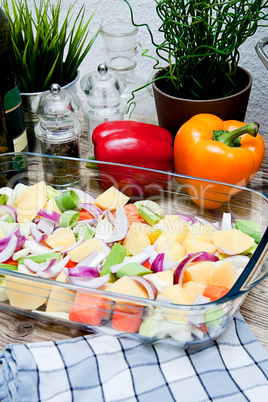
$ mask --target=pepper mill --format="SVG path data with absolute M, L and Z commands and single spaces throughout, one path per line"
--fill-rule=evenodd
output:
M 94 155 L 94 147 L 92 141 L 92 133 L 95 127 L 104 122 L 118 120 L 123 120 L 127 107 L 126 103 L 121 95 L 125 88 L 126 84 L 125 79 L 121 77 L 117 74 L 108 70 L 108 67 L 104 64 L 100 64 L 95 72 L 87 74 L 82 78 L 80 84 L 81 88 L 87 96 L 86 100 L 83 102 L 82 107 L 83 114 L 88 128 L 89 152 L 89 156 Z
M 38 115 L 39 119 L 34 128 L 36 137 L 40 140 L 42 153 L 54 156 L 50 158 L 43 158 L 44 178 L 48 184 L 52 184 L 57 188 L 64 188 L 79 182 L 79 161 L 65 161 L 54 158 L 59 156 L 63 157 L 80 158 L 80 137 L 83 127 L 81 121 L 75 117 L 81 104 L 79 97 L 70 91 L 62 89 L 58 84 L 52 84 L 49 91 L 43 92 L 35 97 L 32 102 L 32 110 Z M 46 166 L 44 166 L 45 161 L 47 161 Z

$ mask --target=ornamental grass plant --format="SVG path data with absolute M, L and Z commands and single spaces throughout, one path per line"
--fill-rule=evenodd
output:
M 129 6 L 133 25 L 139 27 L 145 26 L 150 34 L 151 41 L 155 48 L 157 57 L 149 55 L 148 50 L 143 52 L 144 55 L 155 59 L 154 69 L 164 69 L 164 73 L 157 79 L 165 81 L 165 88 L 169 94 L 181 98 L 202 100 L 220 98 L 234 94 L 237 90 L 238 82 L 238 65 L 240 57 L 239 48 L 250 36 L 254 35 L 259 26 L 268 26 L 268 0 L 154 0 L 156 4 L 156 12 L 159 19 L 158 32 L 162 34 L 162 39 L 158 41 L 147 23 L 136 23 L 130 1 L 124 0 Z
M 35 0 L 33 10 L 30 9 L 27 0 L 3 0 L 2 4 L 11 26 L 11 33 L 12 41 L 21 81 L 20 90 L 26 93 L 40 92 L 49 89 L 50 85 L 55 82 L 62 86 L 66 85 L 74 80 L 80 65 L 92 46 L 98 34 L 98 30 L 89 40 L 89 27 L 94 14 L 85 22 L 85 4 L 81 7 L 75 17 L 73 12 L 76 2 L 71 3 L 67 10 L 65 18 L 61 21 L 60 17 L 63 8 L 62 1 L 58 0 L 54 5 L 51 0 Z

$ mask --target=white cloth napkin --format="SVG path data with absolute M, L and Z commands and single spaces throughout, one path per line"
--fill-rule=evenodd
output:
M 268 354 L 253 334 L 241 315 L 237 314 L 225 333 L 210 345 L 201 350 L 189 352 L 161 344 L 143 344 L 135 340 L 102 335 L 92 335 L 54 342 L 48 342 L 25 344 L 11 344 L 0 354 L 0 401 L 31 402 L 43 401 L 68 402 L 74 401 L 83 402 L 116 401 L 165 402 L 174 401 L 178 402 L 221 401 L 254 401 L 259 402 L 268 400 Z

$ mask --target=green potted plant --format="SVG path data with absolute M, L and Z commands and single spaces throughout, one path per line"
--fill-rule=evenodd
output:
M 267 26 L 268 16 L 268 0 L 205 0 L 155 0 L 157 14 L 159 18 L 158 32 L 162 33 L 162 39 L 156 41 L 153 33 L 148 25 L 144 23 L 139 24 L 135 23 L 130 1 L 124 0 L 130 8 L 132 23 L 139 27 L 144 26 L 148 29 L 152 43 L 155 47 L 157 57 L 154 67 L 157 70 L 153 78 L 153 87 L 159 124 L 169 130 L 174 135 L 182 124 L 196 113 L 207 112 L 216 114 L 223 119 L 231 119 L 244 120 L 252 83 L 252 77 L 247 71 L 239 66 L 239 49 L 246 39 L 254 34 L 259 26 Z M 238 102 L 237 107 L 234 101 L 238 96 Z
M 94 14 L 85 22 L 85 4 L 79 9 L 76 17 L 72 16 L 76 1 L 70 4 L 64 18 L 61 18 L 62 8 L 62 1 L 59 0 L 55 3 L 50 0 L 35 0 L 34 9 L 30 10 L 27 0 L 3 0 L 2 4 L 11 26 L 11 34 L 14 51 L 20 77 L 20 84 L 26 128 L 29 136 L 33 138 L 33 128 L 37 118 L 31 110 L 31 102 L 38 93 L 49 89 L 52 84 L 56 83 L 65 88 L 73 89 L 79 78 L 79 67 L 91 48 L 98 34 L 98 30 L 89 40 L 89 27 Z

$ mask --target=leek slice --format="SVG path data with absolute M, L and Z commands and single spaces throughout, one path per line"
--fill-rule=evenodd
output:
M 79 211 L 70 210 L 62 213 L 62 214 L 60 217 L 59 222 L 60 226 L 65 228 L 67 227 L 71 227 L 75 226 L 79 219 Z
M 47 196 L 48 200 L 53 199 L 51 198 L 55 199 L 56 197 L 57 196 L 61 194 L 60 191 L 59 191 L 48 185 L 46 186 L 47 192 Z
M 102 268 L 100 272 L 101 276 L 105 275 L 109 273 L 110 275 L 110 281 L 113 282 L 115 281 L 115 275 L 111 272 L 110 267 L 114 265 L 122 263 L 127 253 L 127 249 L 123 246 L 118 243 L 114 243 L 114 244 Z
M 8 199 L 8 196 L 5 194 L 1 194 L 0 199 L 0 205 L 5 205 Z
M 261 232 L 259 226 L 260 225 L 256 222 L 247 220 L 236 220 L 236 225 L 235 223 L 234 228 L 239 230 L 244 233 L 247 234 L 254 239 L 256 243 L 259 243 L 261 239 Z
M 62 213 L 69 210 L 80 209 L 77 204 L 81 203 L 81 200 L 73 190 L 68 190 L 67 192 L 61 193 L 55 197 L 55 201 L 58 207 Z

